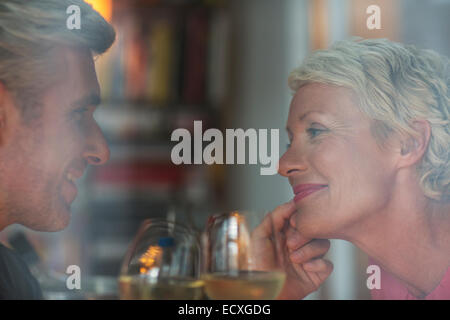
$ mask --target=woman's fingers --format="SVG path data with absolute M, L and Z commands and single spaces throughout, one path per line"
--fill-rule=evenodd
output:
M 272 221 L 273 231 L 278 232 L 280 232 L 283 228 L 285 226 L 286 222 L 290 217 L 296 210 L 296 207 L 293 201 L 289 201 L 289 202 L 283 204 L 274 209 L 274 210 L 267 215 L 267 218 L 271 220 Z
M 305 271 L 326 274 L 330 274 L 333 269 L 333 265 L 329 260 L 321 258 L 316 258 L 318 259 L 313 259 L 307 262 L 302 265 Z
M 303 269 L 307 274 L 307 275 L 310 280 L 314 285 L 316 289 L 320 287 L 330 275 L 333 270 L 333 264 L 329 260 L 318 258 L 319 259 L 314 259 L 302 265 Z M 296 266 L 297 269 L 301 266 Z
M 304 270 L 307 272 L 310 278 L 317 288 L 329 277 L 333 270 L 333 265 L 329 260 L 323 259 L 315 259 L 303 265 Z
M 291 227 L 295 229 L 297 225 L 296 224 L 296 220 L 297 218 L 295 214 L 294 214 L 290 216 L 289 223 Z
M 267 237 L 271 236 L 275 233 L 281 231 L 285 225 L 286 222 L 289 218 L 295 211 L 296 209 L 295 205 L 293 201 L 288 202 L 283 204 L 277 207 L 272 211 L 267 214 L 261 223 L 254 231 L 254 236 L 259 237 L 257 238 L 263 237 Z
M 312 240 L 303 236 L 295 229 L 293 227 L 289 226 L 286 231 L 286 244 L 289 250 L 293 251 L 298 249 L 310 241 Z
M 305 264 L 304 267 L 310 260 L 321 257 L 326 254 L 330 247 L 330 241 L 326 239 L 314 239 L 306 244 L 296 249 L 290 253 L 290 258 L 293 263 L 298 264 Z M 311 261 L 312 262 L 315 260 Z

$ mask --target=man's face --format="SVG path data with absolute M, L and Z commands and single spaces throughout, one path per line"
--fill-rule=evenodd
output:
M 1 213 L 7 216 L 10 223 L 18 223 L 38 231 L 57 231 L 65 228 L 70 220 L 70 207 L 77 194 L 77 188 L 73 181 L 82 176 L 88 164 L 101 165 L 109 159 L 109 149 L 102 133 L 93 117 L 93 113 L 99 102 L 99 87 L 91 54 L 86 50 L 75 50 L 63 47 L 58 52 L 58 57 L 62 62 L 62 80 L 43 94 L 41 115 L 28 123 L 24 121 L 18 107 L 11 104 L 3 103 L 4 127 L 2 131 L 3 137 L 0 146 L 0 198 Z

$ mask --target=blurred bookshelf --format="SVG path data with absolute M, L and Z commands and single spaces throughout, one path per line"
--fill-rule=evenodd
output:
M 142 220 L 154 217 L 165 217 L 185 223 L 197 229 L 201 229 L 208 216 L 218 210 L 223 202 L 223 168 L 217 166 L 197 165 L 174 165 L 170 157 L 172 147 L 178 142 L 171 142 L 171 133 L 178 128 L 185 128 L 192 132 L 194 120 L 202 120 L 204 130 L 210 127 L 222 129 L 224 115 L 227 109 L 230 47 L 230 18 L 225 1 L 140 0 L 130 1 L 111 1 L 111 21 L 117 32 L 116 42 L 110 50 L 95 62 L 102 94 L 102 104 L 94 115 L 107 139 L 111 150 L 111 159 L 104 166 L 90 168 L 85 180 L 83 206 L 84 216 L 83 223 L 79 224 L 82 264 L 89 274 L 96 275 L 117 276 L 124 255 Z

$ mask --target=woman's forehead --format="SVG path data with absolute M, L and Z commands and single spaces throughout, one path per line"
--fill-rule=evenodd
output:
M 303 86 L 298 89 L 293 98 L 291 102 L 291 107 L 295 107 L 299 109 L 313 108 L 316 110 L 322 110 L 341 102 L 353 102 L 353 96 L 352 91 L 348 88 L 325 84 L 319 83 L 311 83 Z
M 311 115 L 317 115 L 323 118 L 333 118 L 334 120 L 351 121 L 362 116 L 360 110 L 357 106 L 357 102 L 353 91 L 347 88 L 318 83 L 311 83 L 299 88 L 293 98 L 290 106 L 288 122 L 300 122 L 306 120 Z

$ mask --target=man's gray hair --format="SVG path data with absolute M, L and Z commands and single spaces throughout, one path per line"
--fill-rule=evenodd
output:
M 18 105 L 24 113 L 32 110 L 38 102 L 39 98 L 43 91 L 57 81 L 58 67 L 52 57 L 52 50 L 62 45 L 77 48 L 85 48 L 91 51 L 94 56 L 104 53 L 113 44 L 115 37 L 115 32 L 112 26 L 88 4 L 81 0 L 0 0 L 0 81 L 13 95 Z M 66 13 L 67 8 L 72 5 L 76 5 L 80 8 L 81 18 L 81 29 L 68 30 L 66 23 L 67 19 L 71 15 Z

